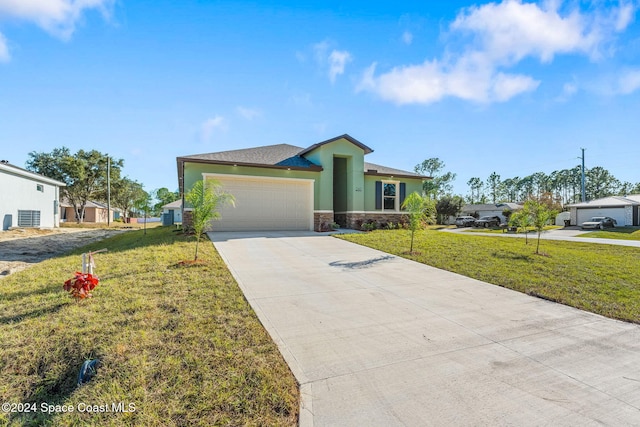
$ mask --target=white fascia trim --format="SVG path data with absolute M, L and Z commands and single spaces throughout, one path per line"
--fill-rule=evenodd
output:
M 314 183 L 315 179 L 309 178 L 299 178 L 279 177 L 275 177 L 259 175 L 244 175 L 212 173 L 202 173 L 203 179 L 210 178 L 228 178 L 246 180 L 254 180 L 259 179 L 281 181 L 289 181 L 306 182 L 312 184 Z
M 332 210 L 314 210 L 314 213 L 334 213 L 334 211 Z
M 9 174 L 18 176 L 40 182 L 52 185 L 59 187 L 64 187 L 67 185 L 65 183 L 58 181 L 36 173 L 20 169 L 11 165 L 4 164 L 0 163 L 0 170 L 4 171 Z

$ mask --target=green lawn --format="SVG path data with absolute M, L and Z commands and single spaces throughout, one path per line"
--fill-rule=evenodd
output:
M 540 248 L 543 255 L 535 255 L 535 239 L 532 235 L 527 246 L 524 239 L 508 239 L 497 237 L 448 233 L 427 230 L 416 233 L 414 248 L 419 254 L 408 255 L 410 232 L 406 230 L 383 231 L 379 230 L 369 233 L 340 235 L 336 237 L 491 283 L 586 310 L 613 318 L 640 323 L 640 248 L 609 245 L 542 240 Z
M 619 227 L 596 231 L 589 232 L 576 237 L 583 237 L 606 238 L 610 239 L 633 240 L 640 240 L 640 227 L 624 226 L 626 227 Z
M 299 405 L 298 386 L 289 369 L 212 245 L 206 242 L 200 246 L 200 257 L 205 263 L 188 267 L 180 266 L 179 261 L 193 259 L 194 240 L 177 234 L 172 227 L 162 227 L 125 233 L 91 246 L 92 250 L 108 248 L 108 252 L 96 255 L 96 274 L 102 279 L 91 298 L 75 303 L 61 287 L 80 265 L 80 250 L 71 255 L 49 260 L 0 280 L 0 402 L 34 403 L 39 412 L 19 415 L 0 412 L 0 425 L 103 426 L 129 426 L 296 425 Z M 84 359 L 100 358 L 97 375 L 88 383 L 78 388 L 74 384 Z M 88 405 L 108 405 L 121 403 L 134 405 L 135 412 L 123 413 L 78 412 Z M 72 406 L 73 413 L 45 414 L 40 412 L 43 404 Z
M 496 234 L 505 233 L 506 231 L 500 227 L 482 228 L 471 228 L 467 228 L 462 231 L 469 232 L 479 232 Z M 560 226 L 546 226 L 542 229 L 545 231 L 563 228 Z M 527 233 L 531 234 L 535 234 L 538 232 L 532 228 L 528 228 Z M 525 230 L 518 228 L 517 234 L 523 234 Z

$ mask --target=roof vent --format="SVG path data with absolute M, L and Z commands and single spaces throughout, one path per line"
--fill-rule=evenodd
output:
M 0 160 L 0 163 L 3 164 L 9 164 L 9 161 L 7 160 Z

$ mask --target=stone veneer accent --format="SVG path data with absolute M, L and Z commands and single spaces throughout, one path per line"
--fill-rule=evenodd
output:
M 326 231 L 330 231 L 330 227 L 334 220 L 334 216 L 333 212 L 314 212 L 314 231 L 321 232 Z
M 190 211 L 184 210 L 182 214 L 182 227 L 184 231 L 189 230 L 192 226 L 192 212 Z
M 360 230 L 363 223 L 375 222 L 379 228 L 385 226 L 388 222 L 399 223 L 408 223 L 409 219 L 407 214 L 403 213 L 358 213 L 334 214 L 331 212 L 314 212 L 314 231 L 321 232 L 330 231 L 331 225 L 335 220 L 342 228 L 346 228 Z M 182 217 L 183 218 L 182 225 L 184 230 L 189 230 L 192 225 L 192 212 L 185 210 Z
M 347 214 L 345 213 L 335 213 L 334 216 L 334 221 L 338 224 L 339 224 L 341 228 L 347 228 Z

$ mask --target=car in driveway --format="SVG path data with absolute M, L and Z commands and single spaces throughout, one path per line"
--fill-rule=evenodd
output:
M 608 227 L 612 228 L 616 226 L 617 224 L 616 220 L 610 217 L 602 216 L 596 216 L 598 217 L 593 217 L 588 221 L 581 224 L 581 229 L 603 229 Z
M 456 218 L 455 223 L 456 227 L 468 227 L 473 226 L 476 220 L 477 219 L 471 216 L 461 216 Z
M 484 216 L 475 221 L 474 224 L 475 227 L 482 227 L 487 228 L 492 227 L 496 227 L 500 225 L 501 221 L 500 217 L 496 216 Z

